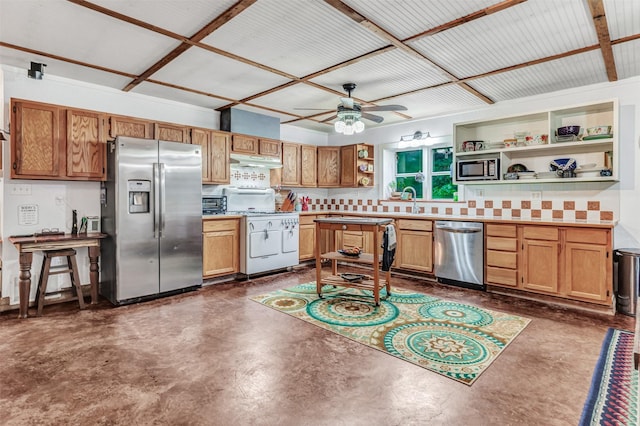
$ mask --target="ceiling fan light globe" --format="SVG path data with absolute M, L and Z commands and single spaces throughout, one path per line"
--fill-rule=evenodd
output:
M 358 133 L 362 132 L 365 128 L 365 126 L 363 122 L 361 121 L 356 121 L 354 125 L 354 129 L 356 133 Z
M 354 133 L 354 127 L 351 125 L 346 125 L 343 132 L 345 136 L 346 135 L 353 135 Z
M 345 126 L 346 126 L 344 122 L 340 120 L 340 121 L 335 122 L 334 127 L 336 131 L 337 132 L 342 133 L 344 130 Z

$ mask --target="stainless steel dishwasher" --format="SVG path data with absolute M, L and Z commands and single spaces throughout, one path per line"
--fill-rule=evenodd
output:
M 484 290 L 483 269 L 483 242 L 483 224 L 475 222 L 447 221 L 435 221 L 434 273 L 439 282 Z

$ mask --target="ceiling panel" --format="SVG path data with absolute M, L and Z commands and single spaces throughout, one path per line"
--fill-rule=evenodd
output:
M 203 42 L 271 67 L 301 77 L 389 44 L 322 1 L 274 0 L 260 0 L 221 28 L 203 40 Z
M 214 1 L 206 0 L 153 0 L 153 2 L 136 0 L 92 0 L 93 3 L 144 22 L 160 27 L 184 36 L 190 37 L 238 1 L 236 0 L 218 0 Z
M 598 41 L 588 9 L 582 0 L 549 1 L 545 0 L 532 0 L 429 37 L 420 39 L 409 44 L 458 77 L 472 76 L 588 46 L 595 45 Z
M 385 1 L 357 0 L 344 0 L 344 2 L 401 40 L 405 39 L 490 6 L 498 2 L 498 0 L 472 0 L 457 2 L 449 0 L 403 0 L 400 8 L 397 2 Z
M 452 84 L 422 91 L 407 95 L 394 98 L 393 102 L 407 106 L 409 114 L 416 118 L 435 116 L 482 106 L 486 106 L 487 104 L 464 89 Z M 395 119 L 393 116 L 389 118 Z
M 0 40 L 12 44 L 69 58 L 75 60 L 135 74 L 139 74 L 179 44 L 177 41 L 157 34 L 62 0 L 1 0 L 0 5 Z
M 273 93 L 253 99 L 251 102 L 253 104 L 269 106 L 279 110 L 289 112 L 295 115 L 307 116 L 312 115 L 320 111 L 311 110 L 306 108 L 330 110 L 335 110 L 340 102 L 339 96 L 307 84 L 296 84 Z M 295 108 L 301 108 L 300 110 Z
M 72 64 L 67 62 L 56 60 L 43 56 L 35 55 L 17 50 L 0 47 L 0 64 L 3 64 L 24 69 L 24 75 L 27 76 L 27 71 L 30 67 L 31 61 L 47 64 L 44 71 L 44 78 L 54 75 L 75 80 L 87 82 L 116 89 L 120 89 L 126 85 L 131 79 L 129 77 Z
M 608 81 L 601 52 L 597 50 L 511 71 L 470 81 L 470 85 L 496 101 L 500 101 L 535 95 Z
M 356 97 L 369 100 L 383 98 L 388 96 L 434 85 L 449 81 L 440 71 L 426 62 L 417 59 L 398 49 L 390 51 L 339 69 L 312 79 L 311 81 L 338 90 L 342 90 L 342 84 L 348 82 L 355 82 L 358 86 L 352 95 Z
M 620 44 L 613 46 L 614 60 L 615 60 L 617 73 L 619 79 L 624 79 L 640 75 L 640 40 L 636 40 L 629 42 Z
M 640 1 L 634 0 L 603 0 L 611 40 L 615 40 L 624 37 L 634 35 L 640 33 Z
M 157 80 L 212 93 L 223 97 L 227 97 L 238 100 L 288 82 L 289 80 L 278 75 L 214 53 L 197 47 L 192 47 L 150 77 Z
M 185 91 L 149 82 L 142 82 L 131 90 L 132 93 L 137 93 L 175 101 L 208 108 L 216 109 L 228 104 L 229 102 L 227 101 L 208 96 Z

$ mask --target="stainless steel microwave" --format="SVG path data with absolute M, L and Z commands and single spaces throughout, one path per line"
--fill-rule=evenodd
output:
M 486 180 L 500 180 L 500 175 L 499 158 L 486 158 L 484 159 L 459 159 L 456 163 L 456 180 L 459 181 Z

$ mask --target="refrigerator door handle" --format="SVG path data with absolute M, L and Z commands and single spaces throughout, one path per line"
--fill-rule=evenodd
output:
M 159 233 L 161 238 L 162 238 L 166 223 L 166 203 L 165 190 L 166 176 L 165 163 L 159 163 L 160 169 L 160 220 Z
M 161 214 L 160 209 L 160 163 L 153 163 L 154 194 L 153 199 L 154 197 L 153 222 L 154 238 L 158 239 L 161 236 L 160 231 L 160 218 Z

